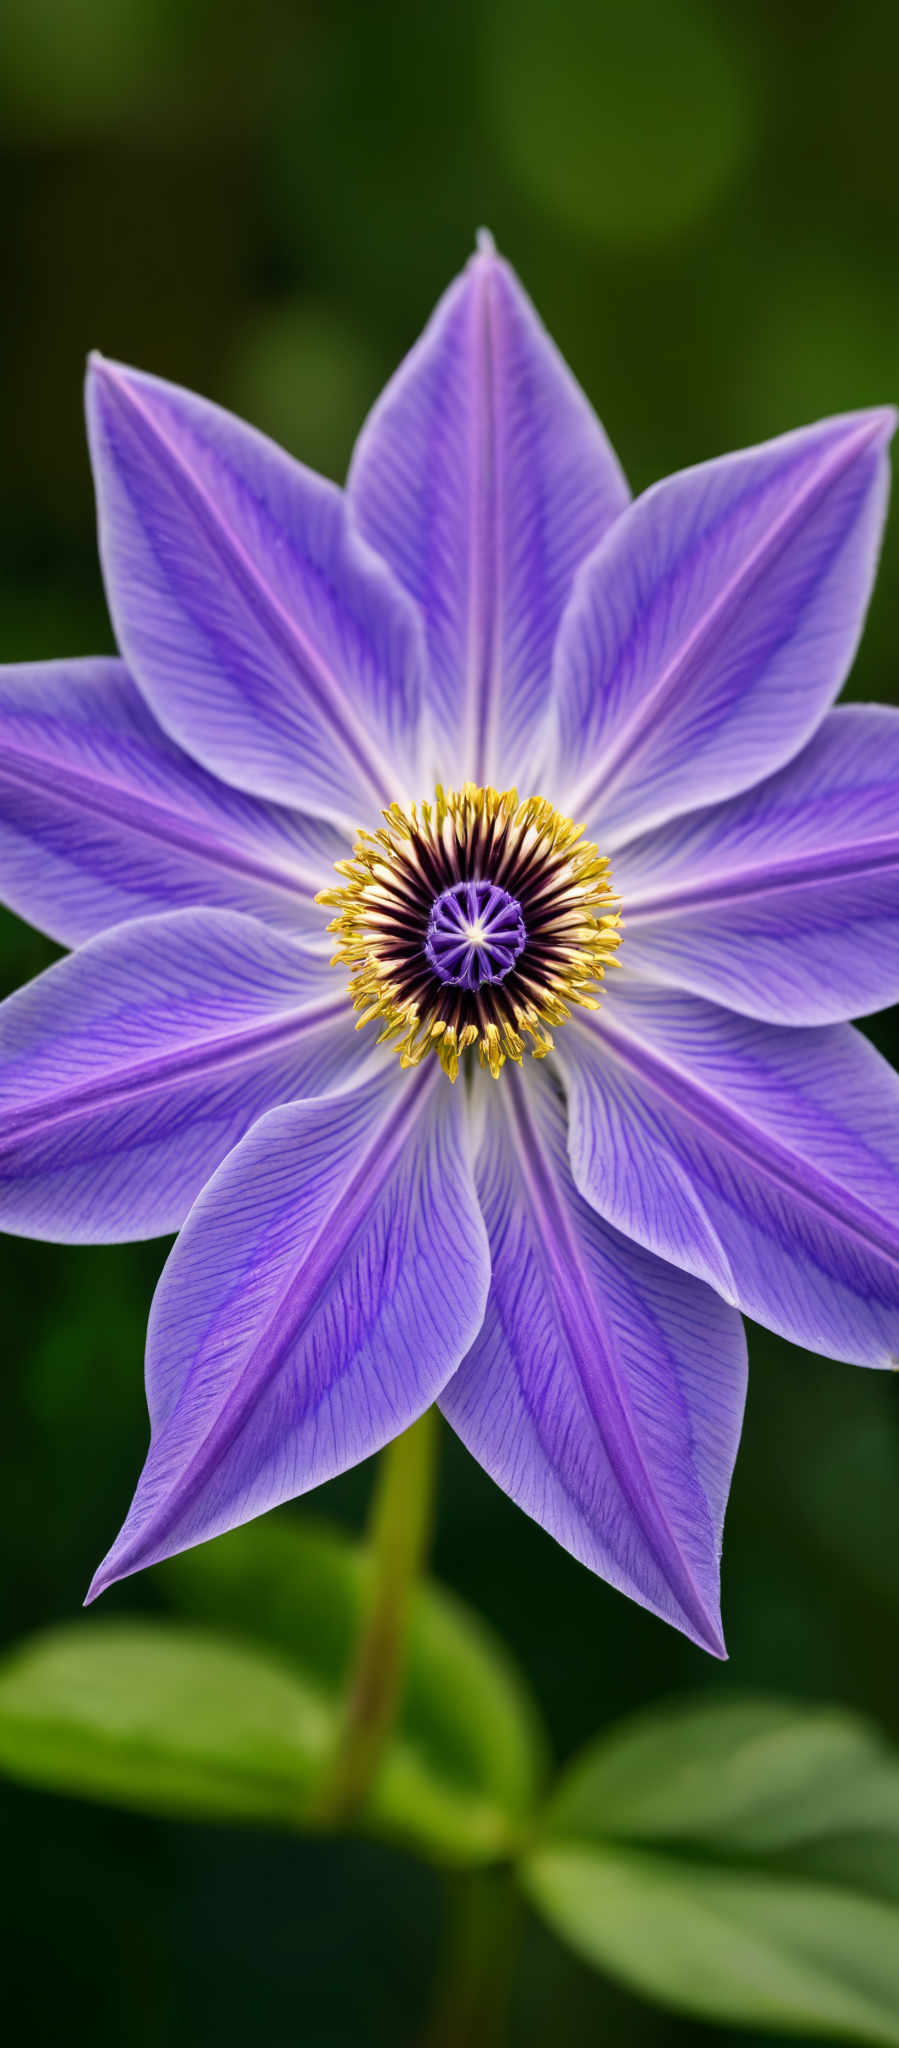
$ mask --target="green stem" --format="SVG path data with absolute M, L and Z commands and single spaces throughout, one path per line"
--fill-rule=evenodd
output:
M 351 1821 L 363 1806 L 399 1706 L 404 1675 L 407 1629 L 412 1593 L 429 1545 L 432 1522 L 437 1442 L 437 1412 L 432 1408 L 382 1452 L 370 1524 L 371 1586 L 349 1679 L 336 1755 L 318 1807 L 321 1821 L 335 1825 Z
M 501 2048 L 507 2038 L 511 2002 L 523 1927 L 524 1907 L 508 1869 L 496 1868 L 451 1877 L 448 1927 L 433 2009 L 419 2048 Z

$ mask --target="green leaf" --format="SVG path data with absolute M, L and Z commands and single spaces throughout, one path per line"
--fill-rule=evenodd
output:
M 370 1566 L 362 1548 L 335 1532 L 277 1518 L 246 1528 L 160 1568 L 156 1582 L 191 1621 L 83 1620 L 37 1637 L 13 1651 L 0 1665 L 0 1769 L 36 1785 L 159 1812 L 315 1828 L 316 1795 L 336 1750 L 343 1687 L 365 1601 Z M 532 1704 L 503 1649 L 463 1607 L 432 1586 L 419 1589 L 412 1614 L 407 1681 L 398 1720 L 359 1823 L 365 1831 L 412 1846 L 439 1860 L 461 1865 L 493 1860 L 516 1845 L 532 1811 L 542 1759 L 542 1743 Z
M 595 1744 L 567 1770 L 544 1813 L 521 1873 L 531 1900 L 575 1951 L 666 2005 L 721 2021 L 899 2045 L 899 1761 L 876 1732 L 849 1714 L 770 1701 L 734 1701 L 719 1705 L 683 1703 L 637 1718 Z
M 573 1845 L 539 1851 L 529 1863 L 529 1893 L 553 1926 L 587 1960 L 605 1967 L 663 2004 L 714 2019 L 881 2044 L 899 2043 L 899 1916 L 894 1908 L 834 1886 L 700 1867 L 640 1851 Z
M 113 1803 L 190 1816 L 296 1825 L 330 1742 L 329 1716 L 321 1699 L 274 1660 L 205 1632 L 156 1621 L 97 1621 L 69 1625 L 36 1636 L 6 1658 L 0 1668 L 0 1767 L 11 1775 L 45 1787 Z
M 630 1840 L 680 1839 L 760 1853 L 821 1841 L 825 1836 L 848 1827 L 890 1828 L 899 1843 L 899 1763 L 878 1731 L 854 1715 L 835 1709 L 756 1699 L 713 1704 L 686 1700 L 633 1718 L 598 1741 L 563 1776 L 550 1807 L 554 1831 L 588 1832 Z
M 503 1645 L 477 1616 L 443 1589 L 427 1580 L 412 1597 L 404 1693 L 393 1737 L 379 1769 L 364 1818 L 368 1828 L 452 1862 L 490 1861 L 517 1843 L 531 1815 L 545 1764 L 544 1738 L 533 1699 Z M 370 1587 L 370 1561 L 364 1547 L 327 1524 L 287 1514 L 268 1516 L 199 1549 L 186 1552 L 159 1569 L 156 1582 L 180 1610 L 280 1650 L 335 1711 L 345 1682 Z

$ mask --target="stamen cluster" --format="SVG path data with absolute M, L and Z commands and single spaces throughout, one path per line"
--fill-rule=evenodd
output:
M 382 1018 L 380 1039 L 396 1042 L 403 1067 L 415 1066 L 433 1050 L 451 1081 L 457 1078 L 460 1056 L 477 1043 L 481 1063 L 497 1078 L 506 1059 L 520 1063 L 525 1047 L 538 1059 L 552 1049 L 551 1027 L 566 1022 L 573 1006 L 598 1008 L 596 990 L 621 938 L 608 861 L 582 835 L 583 830 L 536 795 L 519 804 L 517 793 L 465 784 L 459 793 L 437 788 L 434 803 L 389 806 L 381 830 L 360 832 L 352 859 L 336 864 L 342 885 L 322 892 L 316 899 L 338 911 L 328 928 L 339 937 L 333 964 L 351 968 L 350 988 L 360 1025 Z

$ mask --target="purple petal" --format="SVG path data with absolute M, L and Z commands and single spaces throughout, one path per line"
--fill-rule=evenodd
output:
M 66 945 L 76 944 L 121 921 L 198 903 L 249 913 L 289 931 L 322 934 L 325 920 L 312 901 L 349 845 L 331 826 L 247 797 L 205 773 L 163 733 L 120 662 L 100 659 L 32 664 L 0 669 L 0 892 L 10 907 Z
M 116 635 L 135 679 L 163 726 L 205 766 L 237 786 L 353 826 L 411 785 L 424 655 L 418 617 L 385 568 L 351 531 L 343 494 L 235 418 L 178 387 L 97 358 L 87 379 L 88 420 L 98 502 L 101 556 Z
M 573 1185 L 566 1154 L 564 1111 L 547 1079 L 531 1069 L 524 1078 L 509 1071 L 491 1099 L 478 1166 L 478 1188 L 490 1240 L 493 1274 L 483 1331 L 440 1401 L 444 1412 L 467 1446 L 510 1496 L 581 1561 L 716 1655 L 722 1655 L 718 1564 L 724 1510 L 741 1427 L 746 1377 L 745 1341 L 739 1316 L 709 1289 L 632 1245 L 601 1223 Z
M 153 1435 L 149 1454 L 126 1525 L 93 1582 L 90 1599 L 114 1580 L 251 1518 L 358 1463 L 415 1420 L 439 1393 L 480 1327 L 489 1277 L 489 1258 L 469 1161 L 463 1104 L 433 1064 L 411 1077 L 394 1064 L 370 1085 L 319 1103 L 293 1103 L 264 1116 L 204 1190 L 164 1270 L 150 1317 L 146 1377 Z
M 822 422 L 759 447 L 679 474 L 649 490 L 619 522 L 581 572 L 561 627 L 554 670 L 558 709 L 560 793 L 568 783 L 565 807 L 601 836 L 603 850 L 680 812 L 735 794 L 779 767 L 807 740 L 841 688 L 858 642 L 874 572 L 887 495 L 886 444 L 895 424 L 892 412 L 881 410 Z
M 23 1235 L 66 1241 L 120 1241 L 175 1230 L 215 1167 L 256 1118 L 273 1104 L 338 1086 L 361 1058 L 352 1010 L 338 979 L 319 957 L 249 918 L 213 910 L 186 910 L 115 927 L 55 965 L 0 1006 L 0 1227 Z
M 594 1025 L 568 1025 L 560 1049 L 570 1100 L 570 1149 L 575 1182 L 601 1215 L 639 1242 L 710 1282 L 752 1317 L 806 1348 L 862 1364 L 889 1367 L 899 1363 L 899 1224 L 895 1207 L 899 1170 L 899 1080 L 866 1040 L 846 1025 L 785 1031 L 720 1010 L 694 997 L 627 983 L 622 973 Z
M 498 259 L 488 240 L 443 297 L 421 338 L 383 393 L 361 434 L 350 471 L 348 493 L 361 530 L 391 565 L 424 614 L 431 664 L 434 775 L 452 785 L 521 782 L 542 754 L 552 646 L 576 567 L 628 502 L 627 488 L 601 428 L 507 264 Z
M 825 1024 L 877 1009 L 899 999 L 899 713 L 886 707 L 848 705 L 830 713 L 803 752 L 775 776 L 727 803 L 679 820 L 621 849 L 615 860 L 615 884 L 624 902 L 627 968 L 645 977 L 702 994 L 742 1012 L 783 1024 Z

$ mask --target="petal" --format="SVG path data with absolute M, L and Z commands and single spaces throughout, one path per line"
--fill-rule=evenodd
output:
M 752 1317 L 810 1350 L 884 1368 L 899 1363 L 899 1080 L 866 1040 L 846 1025 L 788 1032 L 731 1014 L 692 997 L 626 983 L 623 973 L 595 1024 L 567 1026 L 560 1051 L 570 1098 L 570 1149 L 575 1182 L 600 1214 L 627 1234 L 719 1288 Z
M 441 300 L 424 333 L 379 399 L 356 446 L 347 491 L 361 530 L 391 565 L 424 614 L 431 662 L 434 779 L 505 784 L 525 781 L 545 723 L 553 641 L 577 566 L 629 500 L 625 483 L 601 428 L 513 274 L 485 242 Z
M 423 645 L 418 617 L 385 568 L 351 530 L 344 497 L 337 487 L 305 469 L 248 426 L 184 389 L 97 358 L 88 373 L 87 402 L 104 574 L 117 639 L 135 679 L 163 726 L 208 768 L 243 789 L 354 825 L 408 788 L 420 701 Z
M 722 1656 L 718 1563 L 725 1505 L 741 1427 L 746 1377 L 745 1340 L 739 1316 L 706 1287 L 643 1251 L 600 1222 L 573 1185 L 566 1154 L 564 1109 L 547 1078 L 532 1070 L 525 1077 L 509 1073 L 491 1103 L 478 1163 L 478 1188 L 490 1240 L 493 1274 L 485 1322 L 473 1348 L 440 1400 L 444 1412 L 472 1453 L 510 1496 L 582 1562 L 706 1648 Z
M 164 734 L 120 662 L 100 659 L 0 667 L 0 892 L 11 908 L 64 944 L 75 945 L 117 922 L 198 903 L 247 912 L 287 930 L 322 935 L 325 920 L 312 901 L 348 844 L 331 826 L 243 795 L 209 775 Z
M 52 967 L 0 1006 L 0 1227 L 23 1235 L 72 1242 L 120 1241 L 175 1230 L 209 1175 L 255 1119 L 273 1104 L 335 1087 L 360 1060 L 349 1001 L 321 958 L 251 919 L 223 911 L 187 910 L 118 926 Z
M 877 1009 L 899 999 L 899 712 L 888 707 L 846 705 L 828 715 L 802 753 L 776 775 L 727 803 L 676 821 L 622 849 L 615 860 L 615 882 L 624 902 L 628 970 L 650 979 L 692 990 L 745 1013 L 783 1024 L 825 1024 Z
M 780 767 L 807 740 L 843 684 L 858 641 L 871 588 L 886 504 L 888 474 L 885 450 L 896 416 L 884 409 L 831 420 L 672 477 L 649 490 L 618 523 L 580 573 L 560 630 L 554 676 L 559 722 L 559 788 L 568 783 L 567 808 L 601 835 L 603 850 L 682 811 L 732 795 Z
M 480 1326 L 489 1277 L 489 1258 L 468 1155 L 463 1101 L 449 1090 L 435 1063 L 410 1078 L 393 1063 L 372 1084 L 318 1103 L 294 1103 L 267 1114 L 222 1166 L 196 1205 L 161 1277 L 149 1323 L 146 1377 L 153 1435 L 147 1461 L 125 1526 L 93 1582 L 89 1599 L 122 1576 L 252 1518 L 359 1462 L 415 1420 L 439 1393 Z

